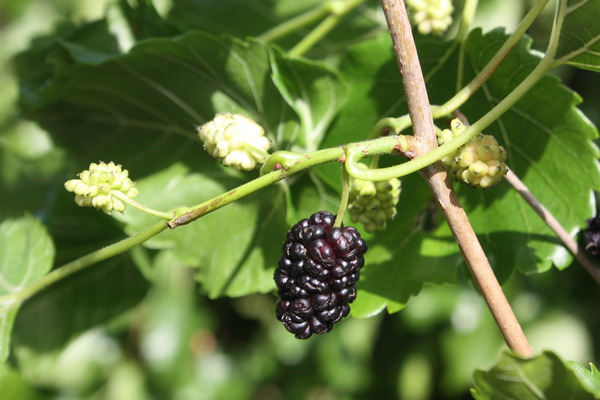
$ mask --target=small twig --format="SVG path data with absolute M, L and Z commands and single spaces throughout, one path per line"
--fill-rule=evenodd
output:
M 342 167 L 343 182 L 341 199 L 336 218 L 334 225 L 334 227 L 341 227 L 343 223 L 344 216 L 348 205 L 350 190 L 350 177 L 346 169 Z
M 442 210 L 472 274 L 509 348 L 522 356 L 532 356 L 533 352 L 494 274 L 464 210 L 442 165 L 439 161 L 421 170 Z M 421 69 L 405 6 L 403 0 L 381 0 L 391 34 L 397 59 L 400 69 L 415 136 L 420 143 L 416 147 L 417 157 L 437 147 L 432 115 Z
M 345 2 L 329 2 L 326 7 L 330 14 L 310 32 L 298 43 L 293 48 L 289 50 L 288 54 L 292 56 L 299 56 L 303 55 L 338 25 L 343 18 L 351 11 L 366 0 L 349 0 Z
M 509 170 L 505 178 L 512 186 L 535 211 L 558 237 L 569 251 L 573 254 L 580 263 L 596 281 L 600 284 L 600 270 L 585 252 L 556 219 L 536 198 L 514 172 Z

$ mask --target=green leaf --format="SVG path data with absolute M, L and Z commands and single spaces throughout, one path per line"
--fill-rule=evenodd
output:
M 326 129 L 337 113 L 344 99 L 345 88 L 338 75 L 320 64 L 288 58 L 260 43 L 229 38 L 218 38 L 202 32 L 192 32 L 174 39 L 150 39 L 140 43 L 128 53 L 95 65 L 83 64 L 73 57 L 70 73 L 51 76 L 48 85 L 41 87 L 36 79 L 23 78 L 36 94 L 23 99 L 28 115 L 50 130 L 55 140 L 68 149 L 84 167 L 92 160 L 113 160 L 125 166 L 139 183 L 143 194 L 138 200 L 159 209 L 187 204 L 192 205 L 215 196 L 246 182 L 249 176 L 221 167 L 203 151 L 194 126 L 212 118 L 216 112 L 240 112 L 251 116 L 263 125 L 277 148 L 287 148 L 298 135 L 304 136 L 307 147 L 317 147 Z M 235 296 L 272 289 L 272 270 L 277 263 L 280 241 L 269 239 L 276 232 L 285 236 L 283 194 L 279 189 L 269 188 L 247 200 L 240 201 L 192 225 L 164 234 L 149 243 L 153 246 L 175 246 L 177 256 L 190 265 L 199 266 L 198 279 L 211 296 L 230 295 Z M 150 221 L 142 218 L 132 223 L 137 230 Z M 143 176 L 150 176 L 150 188 L 144 194 Z M 197 251 L 198 242 L 209 244 Z
M 301 133 L 316 142 L 335 115 L 343 99 L 344 88 L 337 75 L 319 64 L 289 59 L 260 43 L 210 35 L 202 32 L 191 32 L 173 39 L 148 39 L 134 46 L 129 53 L 115 56 L 97 65 L 83 64 L 81 59 L 74 57 L 61 70 L 69 73 L 37 75 L 30 76 L 30 59 L 43 60 L 46 47 L 46 57 L 57 52 L 52 45 L 24 54 L 19 58 L 18 67 L 23 81 L 22 104 L 27 115 L 52 133 L 56 142 L 68 149 L 83 165 L 99 159 L 121 163 L 139 176 L 159 170 L 175 161 L 209 159 L 201 150 L 195 127 L 211 119 L 218 112 L 235 112 L 245 114 L 262 124 L 274 143 L 274 148 L 287 148 L 292 138 Z M 303 113 L 297 115 L 287 102 Z M 277 81 L 277 87 L 272 80 L 272 75 Z
M 359 290 L 357 299 L 351 308 L 353 317 L 369 317 L 387 308 L 390 313 L 400 311 L 408 302 L 411 296 L 417 296 L 425 282 L 440 284 L 457 282 L 457 274 L 463 259 L 457 251 L 457 246 L 447 226 L 443 225 L 446 231 L 445 237 L 432 238 L 429 223 L 421 220 L 429 218 L 428 211 L 424 207 L 430 202 L 430 193 L 424 181 L 417 175 L 407 176 L 402 182 L 404 193 L 410 193 L 410 196 L 401 194 L 397 209 L 405 215 L 406 220 L 399 216 L 388 227 L 385 234 L 363 235 L 368 243 L 369 249 L 365 256 L 365 266 L 357 286 Z
M 559 7 L 559 20 L 563 19 L 560 28 L 560 34 L 555 58 L 562 61 L 579 68 L 600 72 L 600 27 L 597 22 L 600 18 L 600 2 L 593 0 L 561 0 Z
M 299 116 L 301 123 L 301 132 L 291 142 L 309 151 L 317 150 L 331 122 L 337 115 L 345 99 L 346 93 L 346 87 L 340 84 L 340 78 L 332 71 L 325 75 L 322 65 L 312 62 L 282 57 L 273 57 L 273 81 L 289 105 Z
M 55 252 L 53 243 L 42 224 L 35 218 L 28 216 L 15 220 L 7 220 L 0 225 L 0 251 L 2 255 L 0 267 L 0 295 L 15 293 L 35 282 L 49 271 L 52 265 Z
M 233 35 L 237 37 L 256 37 L 281 24 L 292 18 L 321 7 L 325 4 L 320 0 L 279 0 L 275 1 L 253 0 L 240 1 L 236 0 L 205 1 L 199 0 L 177 0 L 173 5 L 166 17 L 167 21 L 179 27 L 180 31 L 200 30 L 218 34 Z M 325 39 L 318 42 L 310 55 L 317 54 L 324 58 L 330 59 L 346 47 L 348 43 L 357 40 L 378 30 L 386 31 L 385 21 L 380 16 L 380 2 L 369 0 L 345 16 L 341 23 L 326 35 Z M 320 21 L 294 30 L 276 41 L 280 45 L 286 49 L 290 49 L 307 35 Z
M 233 0 L 208 1 L 188 0 L 180 0 L 174 3 L 167 17 L 168 21 L 179 26 L 181 30 L 201 30 L 218 34 L 226 34 L 241 37 L 256 36 L 273 27 L 277 22 L 283 20 L 282 16 L 278 16 L 275 7 L 275 2 L 267 2 L 256 0 L 239 1 Z M 319 3 L 315 0 L 311 0 L 304 2 L 292 2 L 296 5 L 294 13 L 304 11 Z M 289 16 L 289 12 L 285 11 L 287 7 L 279 2 L 278 9 Z
M 600 398 L 600 372 L 595 365 L 590 363 L 590 368 L 589 372 L 586 368 L 575 362 L 567 361 L 566 365 L 574 371 L 579 380 L 587 389 L 589 391 L 599 398 Z
M 14 323 L 18 310 L 19 309 L 14 309 L 7 311 L 2 311 L 0 307 L 1 316 L 0 314 L 0 364 L 4 364 L 8 358 L 10 353 L 11 337 Z
M 147 290 L 148 284 L 131 262 L 128 255 L 121 255 L 92 266 L 52 285 L 25 302 L 21 308 L 15 322 L 13 337 L 15 345 L 22 346 L 41 352 L 50 351 L 62 346 L 74 336 L 92 327 L 105 323 L 127 311 L 140 302 Z
M 509 167 L 530 187 L 534 195 L 554 214 L 567 230 L 575 235 L 584 222 L 595 213 L 593 191 L 600 188 L 600 177 L 597 167 L 597 151 L 592 141 L 597 135 L 596 129 L 576 107 L 582 99 L 548 75 L 484 133 L 492 133 L 507 150 Z M 462 264 L 460 254 L 446 225 L 435 206 L 430 207 L 431 195 L 423 182 L 419 186 L 412 176 L 403 178 L 403 189 L 396 219 L 390 223 L 386 232 L 376 234 L 368 239 L 370 249 L 366 256 L 366 265 L 359 285 L 360 293 L 352 311 L 358 316 L 368 316 L 387 307 L 390 312 L 401 309 L 411 296 L 417 294 L 424 283 L 455 283 Z M 547 271 L 553 265 L 565 269 L 573 259 L 545 224 L 505 181 L 490 190 L 478 190 L 455 185 L 462 203 L 500 281 L 505 282 L 517 268 L 526 273 Z M 322 147 L 333 146 L 366 138 L 374 124 L 382 117 L 398 116 L 407 112 L 400 77 L 389 38 L 383 36 L 355 46 L 342 62 L 342 72 L 350 87 L 348 102 L 323 141 Z M 479 29 L 470 34 L 465 46 L 465 68 L 459 71 L 458 50 L 452 50 L 451 44 L 429 38 L 419 40 L 417 44 L 432 104 L 441 104 L 454 94 L 456 76 L 461 75 L 462 82 L 467 82 L 484 66 L 506 39 L 508 35 L 499 30 L 483 35 Z M 523 39 L 489 80 L 460 110 L 469 120 L 474 121 L 487 112 L 521 82 L 540 60 L 540 56 L 530 50 L 530 39 Z M 324 181 L 334 185 L 337 179 L 333 166 L 328 166 L 317 172 Z M 425 230 L 418 220 L 420 215 L 435 222 Z M 403 161 L 398 159 L 384 158 L 380 165 L 385 166 Z M 445 127 L 448 121 L 439 121 L 438 126 Z
M 7 368 L 3 370 L 0 368 L 0 387 L 2 387 L 2 393 L 6 398 L 11 399 L 45 400 L 51 400 L 51 395 L 40 393 L 34 386 L 15 370 Z
M 43 225 L 35 218 L 29 216 L 14 220 L 7 220 L 0 225 L 0 297 L 18 293 L 43 277 L 51 268 L 54 258 L 55 250 L 51 239 Z M 13 325 L 18 309 L 18 307 L 7 312 L 0 307 L 0 365 L 8 358 Z M 2 306 L 10 305 L 13 300 L 6 298 L 0 302 Z
M 119 0 L 119 6 L 123 13 L 134 36 L 139 40 L 155 37 L 161 37 L 172 36 L 182 33 L 162 18 L 158 13 L 151 0 L 141 0 L 136 2 L 135 6 L 124 0 Z
M 545 352 L 541 355 L 528 359 L 521 358 L 505 351 L 497 365 L 487 371 L 477 370 L 474 375 L 475 388 L 471 392 L 476 400 L 500 400 L 507 399 L 532 400 L 543 399 L 554 400 L 571 399 L 575 400 L 598 399 L 587 388 L 574 372 L 557 356 L 551 352 Z
M 598 136 L 596 128 L 576 107 L 582 99 L 564 86 L 554 76 L 546 76 L 516 104 L 484 132 L 495 136 L 508 152 L 507 164 L 559 221 L 567 231 L 575 234 L 596 211 L 593 192 L 600 187 L 600 177 L 597 166 L 598 152 L 592 141 Z M 492 260 L 501 281 L 505 280 L 515 267 L 525 273 L 546 271 L 553 265 L 563 269 L 570 264 L 572 257 L 560 244 L 541 218 L 505 183 L 488 190 L 470 190 L 463 186 L 459 191 L 462 203 Z M 531 40 L 523 39 L 479 92 L 461 109 L 471 120 L 475 120 L 509 93 L 540 62 L 540 56 L 530 50 Z M 483 36 L 479 30 L 471 34 L 467 43 L 469 62 L 474 70 L 479 70 L 507 37 L 498 30 Z
M 274 288 L 272 274 L 280 254 L 280 247 L 286 232 L 284 198 L 280 187 L 274 185 L 205 216 L 190 224 L 160 234 L 146 243 L 148 247 L 156 249 L 169 249 L 181 263 L 187 266 L 198 268 L 196 279 L 210 297 L 229 296 L 239 296 L 256 292 L 267 292 Z M 174 164 L 171 168 L 137 182 L 140 193 L 139 201 L 151 207 L 164 208 L 185 204 L 198 204 L 217 196 L 243 183 L 244 179 L 228 177 L 222 169 L 206 170 L 201 174 L 193 172 L 181 164 Z M 126 231 L 138 231 L 156 218 L 128 209 L 124 215 L 116 217 L 127 224 Z

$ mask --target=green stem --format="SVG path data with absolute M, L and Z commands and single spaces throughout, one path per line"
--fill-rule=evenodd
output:
M 476 10 L 478 5 L 479 0 L 466 0 L 463 7 L 459 28 L 456 36 L 456 40 L 462 43 L 466 40 L 475 15 Z
M 335 161 L 343 162 L 347 154 L 367 156 L 389 153 L 395 150 L 400 151 L 407 151 L 411 149 L 412 143 L 412 136 L 394 136 L 396 135 L 363 142 L 352 143 L 344 147 L 338 147 L 320 150 L 310 153 L 300 154 L 284 151 L 276 152 L 269 157 L 261 169 L 261 176 L 221 195 L 192 207 L 185 207 L 175 210 L 176 217 L 166 223 L 171 229 L 191 222 L 230 203 L 248 195 L 271 184 L 286 178 L 291 175 L 314 166 Z M 354 166 L 348 168 L 348 158 L 346 158 L 346 167 L 351 175 L 358 168 Z
M 262 175 L 268 174 L 274 170 L 279 169 L 288 169 L 298 161 L 300 154 L 287 151 L 279 151 L 272 154 L 265 162 L 261 168 L 260 173 Z
M 366 170 L 357 168 L 355 163 L 368 155 L 361 152 L 351 153 L 346 163 L 346 167 L 350 175 L 359 179 L 375 181 L 386 180 L 396 177 L 400 177 L 417 171 L 440 159 L 444 156 L 453 152 L 490 124 L 515 103 L 550 69 L 554 66 L 546 56 L 541 64 L 506 98 L 480 120 L 457 138 L 445 144 L 422 156 L 405 163 L 392 167 Z M 505 58 L 547 4 L 549 0 L 538 0 L 530 10 L 513 33 L 488 63 L 472 81 L 443 105 L 431 107 L 434 119 L 449 115 L 467 101 L 473 93 L 481 87 Z M 410 126 L 410 120 L 404 116 L 399 118 L 397 124 L 404 129 Z M 371 135 L 381 132 L 381 128 L 376 125 Z M 379 123 L 384 126 L 392 124 L 383 118 Z M 471 3 L 467 2 L 466 7 Z
M 343 2 L 339 1 L 332 1 L 327 4 L 329 15 L 307 35 L 288 52 L 289 55 L 294 56 L 300 56 L 304 54 L 331 31 L 348 13 L 367 0 L 347 0 Z
M 154 216 L 164 219 L 169 220 L 173 218 L 173 213 L 162 212 L 157 210 L 152 209 L 141 204 L 135 201 L 127 196 L 123 193 L 119 191 L 111 191 L 111 194 L 126 203 L 136 208 L 141 211 Z
M 459 72 L 462 71 L 462 65 L 464 61 L 464 48 L 463 43 L 468 36 L 469 28 L 473 19 L 477 4 L 477 0 L 467 0 L 463 9 L 460 26 L 455 39 L 453 40 L 451 45 L 439 59 L 434 67 L 430 69 L 424 79 L 427 81 L 444 67 L 446 63 L 455 52 L 457 47 L 461 45 L 458 62 L 458 68 L 459 74 L 456 81 L 457 92 L 462 86 L 462 74 Z
M 295 32 L 296 31 L 303 27 L 311 24 L 325 17 L 330 11 L 329 3 L 324 3 L 304 13 L 286 21 L 276 26 L 256 38 L 267 42 L 271 42 Z
M 382 136 L 388 136 L 392 134 L 398 135 L 402 131 L 407 128 L 411 126 L 410 116 L 405 115 L 397 118 L 390 117 L 379 120 L 371 131 L 368 138 L 369 140 L 378 138 Z
M 0 313 L 4 313 L 19 306 L 25 301 L 44 289 L 61 280 L 96 263 L 125 252 L 142 243 L 164 230 L 167 226 L 164 220 L 159 220 L 142 231 L 134 235 L 108 246 L 79 258 L 53 270 L 36 282 L 19 292 L 0 297 L 0 303 L 7 302 L 6 306 L 0 309 Z M 11 298 L 12 302 L 8 303 Z
M 454 152 L 477 134 L 490 125 L 509 109 L 529 91 L 554 65 L 552 57 L 547 54 L 530 74 L 507 96 L 491 110 L 459 136 L 443 145 L 438 147 L 423 155 L 408 162 L 398 165 L 390 167 L 371 170 L 360 169 L 356 167 L 356 163 L 363 158 L 369 155 L 362 152 L 349 152 L 346 162 L 346 167 L 350 175 L 359 179 L 374 181 L 386 180 L 401 177 L 417 171 L 439 160 L 446 155 Z
M 457 93 L 463 86 L 463 74 L 465 62 L 466 52 L 464 44 L 468 36 L 469 30 L 474 18 L 478 3 L 478 0 L 467 0 L 464 4 L 461 17 L 460 24 L 455 41 L 452 47 L 454 49 L 456 45 L 460 45 L 458 58 L 456 86 Z
M 405 115 L 398 118 L 391 118 L 393 117 L 384 118 L 378 121 L 372 130 L 369 136 L 369 139 L 374 139 L 378 138 L 382 136 L 395 135 L 399 135 L 401 131 L 411 126 L 411 123 L 409 115 Z M 380 155 L 374 155 L 371 160 L 370 167 L 371 169 L 375 169 L 378 167 L 379 159 Z
M 245 150 L 250 151 L 248 152 L 253 153 L 254 156 L 258 156 L 262 158 L 263 160 L 261 161 L 263 161 L 270 157 L 271 154 L 265 150 L 251 143 L 245 143 L 243 146 Z
M 517 28 L 481 71 L 477 75 L 475 78 L 454 96 L 444 104 L 440 106 L 432 108 L 433 117 L 438 118 L 449 115 L 467 101 L 475 91 L 477 91 L 487 80 L 502 62 L 525 33 L 541 12 L 549 0 L 538 0 L 523 19 Z
M 343 175 L 342 184 L 342 191 L 340 203 L 334 225 L 334 227 L 341 227 L 345 214 L 348 204 L 350 189 L 350 178 L 345 168 L 342 168 L 342 177 Z
M 288 175 L 285 170 L 282 169 L 271 172 L 216 197 L 192 207 L 185 207 L 175 210 L 176 217 L 170 220 L 167 224 L 170 228 L 175 228 L 179 226 L 187 224 L 203 216 L 257 191 L 263 188 L 287 177 Z

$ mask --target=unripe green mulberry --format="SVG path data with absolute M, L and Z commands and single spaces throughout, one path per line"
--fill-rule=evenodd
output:
M 223 114 L 217 114 L 214 119 L 198 128 L 198 135 L 203 142 L 206 150 L 211 156 L 219 160 L 225 165 L 234 167 L 239 170 L 250 171 L 258 164 L 264 163 L 268 155 L 267 151 L 270 147 L 270 141 L 265 136 L 264 129 L 254 121 L 240 114 L 233 114 L 225 113 Z
M 64 186 L 69 191 L 75 193 L 75 200 L 76 204 L 82 207 L 92 207 L 100 209 L 108 215 L 113 210 L 123 212 L 125 209 L 125 203 L 114 194 L 119 192 L 131 199 L 137 197 L 139 192 L 134 186 L 134 184 L 128 176 L 128 171 L 111 161 L 107 164 L 103 162 L 97 163 L 91 163 L 88 170 L 85 170 L 78 174 L 79 178 L 67 181 Z
M 407 0 L 406 2 L 411 23 L 416 26 L 419 32 L 424 35 L 430 34 L 439 35 L 443 34 L 452 23 L 452 14 L 454 10 L 451 0 Z
M 396 205 L 398 202 L 401 189 L 401 184 L 400 180 L 395 178 L 388 180 L 375 182 L 352 178 L 349 199 L 348 211 L 353 223 L 359 222 L 363 224 L 365 231 L 372 232 L 375 230 L 384 230 L 386 227 L 386 220 L 394 218 L 397 214 Z M 360 164 L 361 168 L 366 169 L 366 165 Z
M 505 163 L 507 154 L 505 149 L 499 145 L 497 141 L 492 135 L 478 134 L 464 145 L 457 149 L 457 151 L 442 158 L 443 163 L 451 176 L 457 180 L 472 186 L 487 188 L 496 184 L 507 174 L 507 167 Z M 438 143 L 441 145 L 461 134 L 468 128 L 459 119 L 454 119 L 451 123 L 451 129 L 445 129 L 437 134 L 438 138 Z

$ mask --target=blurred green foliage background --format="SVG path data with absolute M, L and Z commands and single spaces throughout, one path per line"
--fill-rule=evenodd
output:
M 165 254 L 152 261 L 160 277 L 152 287 L 136 287 L 143 302 L 109 323 L 79 335 L 60 347 L 37 349 L 16 343 L 11 368 L 0 379 L 0 396 L 4 399 L 253 399 L 262 400 L 297 399 L 320 400 L 371 399 L 468 399 L 473 369 L 493 366 L 504 344 L 480 296 L 467 280 L 456 286 L 428 286 L 399 313 L 363 319 L 347 319 L 327 335 L 300 342 L 287 333 L 273 316 L 275 298 L 271 295 L 255 295 L 234 299 L 209 300 L 198 293 L 189 269 L 177 266 L 178 261 Z M 56 183 L 64 180 L 69 161 L 44 130 L 18 116 L 18 82 L 12 71 L 12 57 L 29 46 L 32 39 L 66 20 L 77 22 L 102 17 L 112 2 L 97 0 L 0 0 L 0 159 L 1 218 L 19 216 L 26 209 L 43 218 L 56 191 Z M 564 270 L 529 276 L 516 274 L 504 288 L 537 354 L 548 348 L 566 359 L 584 363 L 600 360 L 600 320 L 598 287 L 579 265 Z M 563 68 L 556 72 L 585 99 L 580 109 L 598 126 L 600 122 L 600 77 L 592 72 Z M 527 6 L 521 1 L 482 0 L 476 22 L 486 30 L 498 26 L 515 27 Z M 542 45 L 552 16 L 548 14 L 530 32 Z M 158 10 L 169 10 L 169 1 L 155 1 Z M 103 227 L 112 232 L 111 220 Z M 43 338 L 43 325 L 36 334 Z M 144 257 L 134 252 L 131 257 Z

